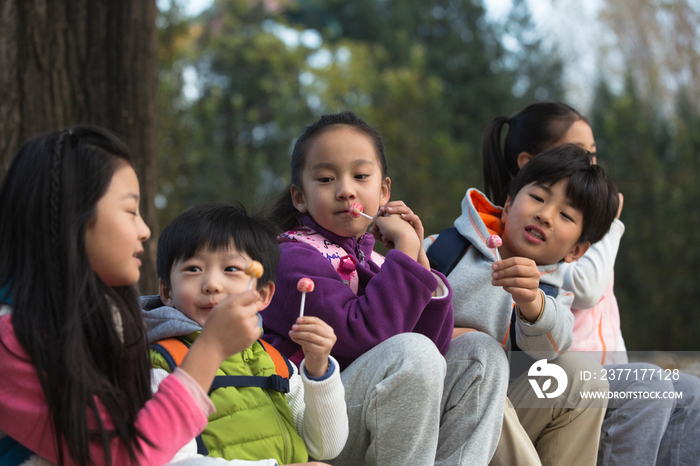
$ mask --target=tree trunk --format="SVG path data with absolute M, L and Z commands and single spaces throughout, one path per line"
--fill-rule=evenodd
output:
M 156 293 L 155 252 L 156 214 L 153 200 L 156 192 L 156 46 L 156 0 L 0 0 L 0 176 L 3 176 L 16 152 L 25 141 L 38 134 L 82 123 L 96 124 L 114 131 L 127 143 L 135 159 L 135 168 L 141 184 L 142 214 L 154 235 L 146 244 L 140 284 L 141 292 Z

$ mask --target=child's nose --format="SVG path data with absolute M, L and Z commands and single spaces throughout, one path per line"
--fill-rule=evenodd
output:
M 536 211 L 535 217 L 541 222 L 545 224 L 550 225 L 552 220 L 553 208 L 548 206 L 543 206 L 537 213 Z
M 138 216 L 138 231 L 139 239 L 142 243 L 143 242 L 147 241 L 150 237 L 151 233 L 150 229 L 145 222 L 142 217 Z
M 351 181 L 346 180 L 340 182 L 338 187 L 337 198 L 344 200 L 350 200 L 356 198 L 356 192 Z
M 220 293 L 222 290 L 221 280 L 213 274 L 208 274 L 205 278 L 203 285 L 203 292 L 206 294 L 213 294 Z

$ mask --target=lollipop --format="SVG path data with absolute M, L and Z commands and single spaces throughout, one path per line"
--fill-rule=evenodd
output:
M 498 235 L 492 235 L 488 237 L 487 242 L 487 246 L 492 249 L 494 249 L 497 261 L 500 261 L 501 259 L 498 249 L 502 244 L 502 240 L 500 236 Z
M 257 261 L 253 260 L 246 266 L 245 273 L 251 277 L 248 287 L 248 291 L 252 289 L 254 279 L 259 279 L 263 274 L 264 269 L 261 263 Z
M 362 204 L 358 203 L 353 203 L 349 210 L 349 214 L 354 218 L 359 218 L 360 214 L 361 215 L 371 220 L 373 220 L 373 218 L 363 212 L 363 208 Z
M 313 292 L 314 288 L 314 283 L 312 279 L 305 277 L 300 279 L 297 285 L 297 289 L 302 293 L 300 311 L 300 317 L 304 316 L 305 297 L 307 292 Z

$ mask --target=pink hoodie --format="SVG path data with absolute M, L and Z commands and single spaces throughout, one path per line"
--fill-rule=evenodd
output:
M 7 305 L 0 314 L 0 403 L 0 429 L 25 447 L 54 463 L 58 463 L 58 454 L 47 404 L 34 367 L 29 361 L 29 357 L 16 338 Z M 163 381 L 157 393 L 145 405 L 138 414 L 135 425 L 155 446 L 150 446 L 141 439 L 142 453 L 137 455 L 137 464 L 158 465 L 168 463 L 179 449 L 203 430 L 207 423 L 207 417 L 213 410 L 213 406 L 203 391 L 186 372 L 180 370 Z M 125 445 L 115 438 L 112 442 L 111 453 L 112 465 L 131 464 Z M 91 444 L 91 460 L 98 465 L 106 463 L 102 447 L 97 441 Z M 104 410 L 100 408 L 100 413 L 107 429 L 112 428 L 110 419 L 106 418 Z M 74 464 L 69 457 L 65 464 Z

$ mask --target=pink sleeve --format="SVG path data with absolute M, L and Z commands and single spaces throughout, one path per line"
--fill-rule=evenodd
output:
M 53 462 L 58 463 L 57 453 L 47 405 L 34 368 L 15 336 L 9 315 L 0 316 L 0 404 L 0 429 L 26 447 Z M 207 423 L 207 415 L 214 409 L 210 406 L 206 411 L 202 409 L 201 389 L 197 385 L 194 392 L 189 391 L 192 387 L 189 382 L 182 383 L 183 376 L 170 375 L 162 382 L 157 393 L 145 405 L 137 415 L 136 427 L 153 443 L 153 447 L 141 440 L 142 453 L 137 457 L 137 463 L 154 465 L 167 463 L 179 449 L 203 430 Z M 130 464 L 127 448 L 116 438 L 111 448 L 112 464 Z M 100 465 L 105 463 L 103 451 L 98 442 L 91 445 L 93 463 Z M 110 426 L 111 422 L 106 420 L 106 426 Z M 65 464 L 74 464 L 69 459 Z

